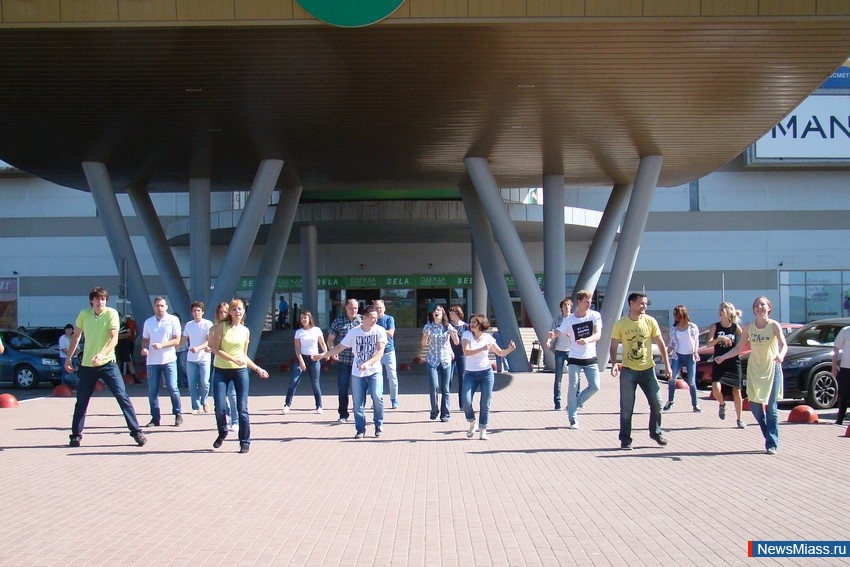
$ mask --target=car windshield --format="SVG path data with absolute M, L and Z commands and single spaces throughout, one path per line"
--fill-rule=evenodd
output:
M 836 336 L 843 326 L 835 324 L 820 324 L 817 323 L 805 326 L 797 330 L 788 336 L 787 340 L 788 346 L 833 347 Z
M 46 347 L 28 335 L 14 331 L 3 331 L 2 336 L 3 344 L 8 345 L 18 350 L 42 349 Z

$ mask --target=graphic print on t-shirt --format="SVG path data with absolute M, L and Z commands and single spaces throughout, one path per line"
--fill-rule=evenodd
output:
M 587 321 L 583 321 L 572 325 L 573 333 L 576 340 L 589 338 L 593 333 L 593 321 L 589 320 Z
M 354 365 L 358 367 L 363 364 L 376 353 L 379 335 L 377 334 L 370 334 L 372 335 L 360 336 L 356 336 L 354 349 L 355 357 Z

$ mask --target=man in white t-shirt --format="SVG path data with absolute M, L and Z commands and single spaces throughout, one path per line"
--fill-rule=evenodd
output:
M 180 322 L 178 318 L 167 313 L 168 306 L 164 297 L 156 297 L 153 304 L 155 315 L 145 321 L 143 329 L 142 347 L 140 352 L 143 357 L 147 357 L 147 378 L 151 418 L 148 427 L 160 425 L 159 387 L 160 383 L 160 377 L 163 377 L 171 398 L 172 412 L 175 416 L 175 426 L 180 426 L 183 422 L 180 393 L 177 384 L 177 363 L 176 346 L 180 343 L 181 333 Z
M 62 368 L 61 379 L 61 383 L 65 384 L 72 387 L 76 387 L 78 383 L 78 379 L 75 373 L 66 371 L 66 361 L 70 354 L 72 362 L 72 367 L 77 367 L 77 356 L 79 349 L 73 353 L 69 353 L 70 344 L 70 340 L 75 330 L 73 325 L 69 323 L 64 328 L 64 333 L 59 339 L 58 343 L 60 362 Z
M 366 433 L 365 399 L 368 388 L 373 404 L 373 413 L 376 437 L 382 436 L 383 412 L 383 382 L 381 361 L 388 340 L 386 330 L 377 324 L 378 314 L 376 307 L 372 305 L 365 308 L 362 313 L 362 324 L 349 330 L 342 339 L 340 343 L 321 355 L 313 355 L 314 360 L 318 360 L 334 356 L 348 348 L 352 349 L 354 357 L 352 364 L 351 382 L 356 432 L 355 439 L 362 439 Z
M 587 290 L 581 290 L 576 294 L 577 310 L 564 320 L 556 331 L 556 335 L 566 335 L 570 340 L 570 350 L 568 360 L 568 372 L 569 378 L 567 412 L 571 430 L 578 429 L 577 418 L 577 409 L 582 406 L 598 391 L 600 384 L 596 345 L 601 336 L 602 324 L 601 315 L 590 308 L 593 293 Z M 581 371 L 584 372 L 589 385 L 577 394 Z
M 211 405 L 208 399 L 210 380 L 210 373 L 211 355 L 207 345 L 209 332 L 213 325 L 212 321 L 203 318 L 205 306 L 202 301 L 195 301 L 190 306 L 193 319 L 185 325 L 178 349 L 188 343 L 187 362 L 187 371 L 189 392 L 193 414 L 199 414 L 201 410 L 205 413 L 211 412 Z
M 835 339 L 833 351 L 831 372 L 833 377 L 838 381 L 838 411 L 835 423 L 842 426 L 850 400 L 850 326 L 841 329 Z

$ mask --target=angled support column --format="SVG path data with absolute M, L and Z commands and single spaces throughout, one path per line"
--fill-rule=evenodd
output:
M 249 345 L 249 356 L 253 357 L 256 352 L 262 332 L 269 300 L 273 300 L 275 285 L 285 256 L 286 246 L 290 236 L 302 190 L 301 183 L 296 183 L 281 191 L 279 200 L 260 262 L 254 289 L 251 296 L 253 308 L 246 311 L 246 324 L 254 338 Z
M 487 307 L 488 299 L 487 288 L 482 267 L 475 249 L 474 237 L 471 243 L 471 257 L 472 294 L 471 313 L 476 313 L 487 314 Z
M 566 262 L 565 219 L 564 208 L 565 198 L 564 177 L 560 175 L 544 175 L 543 180 L 543 199 L 544 271 L 545 291 L 544 295 L 550 315 L 560 314 L 560 301 L 563 299 L 566 287 L 565 280 Z
M 600 223 L 597 229 L 578 277 L 577 284 L 571 295 L 575 301 L 575 295 L 578 290 L 586 289 L 592 292 L 596 289 L 604 267 L 615 238 L 622 216 L 626 209 L 633 186 L 629 184 L 615 184 L 612 190 Z
M 545 343 L 552 319 L 552 315 L 549 311 L 532 268 L 515 227 L 511 220 L 495 179 L 490 170 L 486 158 L 468 157 L 463 160 L 475 188 L 509 268 L 514 278 L 537 337 L 541 344 Z
M 315 224 L 308 224 L 301 227 L 300 233 L 301 247 L 302 300 L 302 311 L 305 309 L 309 310 L 315 315 L 317 313 L 318 299 L 318 280 L 317 257 L 317 229 Z
M 608 361 L 610 339 L 614 322 L 620 317 L 627 294 L 639 250 L 641 238 L 644 230 L 663 161 L 663 156 L 648 156 L 641 158 L 628 206 L 623 223 L 621 235 L 615 256 L 601 312 L 603 320 L 603 328 L 598 350 L 599 368 L 605 368 Z
M 191 297 L 195 300 L 201 301 L 209 305 L 211 278 L 211 221 L 210 180 L 203 178 L 194 178 L 189 180 L 190 204 L 190 248 L 190 281 Z M 214 313 L 208 314 L 208 318 L 214 317 Z
M 267 159 L 261 162 L 250 191 L 245 207 L 242 211 L 230 244 L 228 248 L 214 289 L 211 295 L 213 305 L 232 298 L 243 269 L 249 256 L 261 224 L 271 196 L 283 166 L 283 161 Z M 257 335 L 255 342 L 259 339 Z
M 184 323 L 189 320 L 189 296 L 178 266 L 172 252 L 147 189 L 136 187 L 128 187 L 128 194 L 138 217 L 142 223 L 147 243 L 169 299 L 171 313 L 179 315 Z
M 508 356 L 510 368 L 516 371 L 529 371 L 530 367 L 519 332 L 509 293 L 499 259 L 499 254 L 490 224 L 475 190 L 462 184 L 460 192 L 471 230 L 475 250 L 499 326 L 505 345 L 512 339 L 518 348 Z M 486 303 L 485 310 L 475 311 L 486 315 Z
M 125 223 L 105 164 L 98 162 L 83 162 L 82 166 L 103 226 L 117 269 L 120 269 L 121 258 L 125 259 L 127 264 L 127 297 L 132 303 L 133 317 L 137 320 L 142 321 L 152 314 L 151 300 Z M 112 290 L 116 297 L 118 290 Z

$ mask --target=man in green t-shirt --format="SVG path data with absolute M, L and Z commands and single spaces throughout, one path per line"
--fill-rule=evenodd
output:
M 631 423 L 634 410 L 636 387 L 640 386 L 646 397 L 650 407 L 649 430 L 650 437 L 660 445 L 666 445 L 667 441 L 661 430 L 661 407 L 659 399 L 659 386 L 655 375 L 652 342 L 658 346 L 666 369 L 666 376 L 672 375 L 666 347 L 657 322 L 653 317 L 646 315 L 648 300 L 646 295 L 641 293 L 631 293 L 628 298 L 629 313 L 614 323 L 609 352 L 611 361 L 616 361 L 618 347 L 622 342 L 622 371 L 615 362 L 612 366 L 612 377 L 620 376 L 620 426 L 619 439 L 623 450 L 632 450 Z
M 71 337 L 68 352 L 75 352 L 83 333 L 86 337 L 79 373 L 79 381 L 70 437 L 70 447 L 80 447 L 88 404 L 99 379 L 109 387 L 119 404 L 131 435 L 138 445 L 142 446 L 146 443 L 146 439 L 139 426 L 134 407 L 126 392 L 124 382 L 116 362 L 115 348 L 118 340 L 119 326 L 119 316 L 116 310 L 106 306 L 109 295 L 105 289 L 96 286 L 89 294 L 90 308 L 82 309 L 76 320 L 75 330 Z M 72 357 L 67 357 L 65 371 L 73 372 L 73 364 Z

